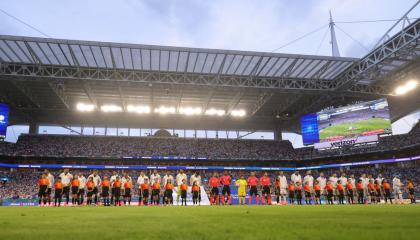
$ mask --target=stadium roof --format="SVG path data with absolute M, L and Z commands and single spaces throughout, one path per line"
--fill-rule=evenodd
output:
M 419 77 L 419 52 L 420 19 L 411 24 L 360 59 L 335 57 L 255 52 L 173 47 L 40 38 L 0 35 L 0 76 L 1 100 L 12 105 L 12 122 L 16 123 L 29 121 L 64 124 L 87 122 L 93 124 L 107 124 L 119 122 L 121 124 L 141 124 L 157 127 L 193 127 L 207 129 L 211 128 L 250 129 L 271 129 L 280 128 L 296 131 L 298 117 L 304 113 L 318 110 L 331 105 L 340 105 L 362 100 L 369 100 L 387 96 L 393 101 L 392 92 L 396 84 L 410 77 Z M 159 120 L 149 117 L 142 118 L 100 116 L 94 114 L 81 116 L 73 111 L 77 102 L 90 102 L 98 106 L 107 103 L 116 103 L 124 107 L 130 104 L 147 104 L 151 106 L 198 106 L 206 109 L 210 107 L 221 108 L 229 112 L 235 109 L 245 109 L 248 113 L 247 119 L 227 121 L 203 117 L 197 122 L 174 117 Z M 393 115 L 395 120 L 418 107 L 415 100 L 412 107 L 410 104 L 396 110 Z

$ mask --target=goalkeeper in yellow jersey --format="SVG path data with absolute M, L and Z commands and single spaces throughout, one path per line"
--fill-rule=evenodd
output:
M 240 179 L 236 180 L 235 184 L 238 188 L 238 196 L 240 206 L 245 204 L 246 193 L 247 181 L 245 180 L 243 174 L 242 176 L 241 174 Z

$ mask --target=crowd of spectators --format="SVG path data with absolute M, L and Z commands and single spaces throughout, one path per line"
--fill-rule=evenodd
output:
M 161 156 L 188 158 L 195 158 L 239 160 L 300 160 L 321 158 L 379 152 L 395 151 L 420 145 L 420 123 L 417 123 L 408 134 L 384 136 L 379 137 L 379 141 L 375 143 L 368 143 L 355 146 L 343 146 L 339 148 L 319 150 L 312 147 L 307 147 L 294 149 L 289 141 L 229 139 L 196 139 L 169 137 L 120 137 L 53 135 L 21 135 L 16 144 L 0 142 L 0 156 L 25 156 L 71 158 L 75 157 L 104 158 L 144 157 Z
M 0 154 L 12 156 L 46 156 L 69 157 L 107 157 L 116 158 L 146 156 L 170 156 L 199 158 L 220 159 L 256 159 L 260 160 L 269 159 L 292 159 L 294 156 L 294 149 L 289 141 L 259 140 L 210 139 L 167 138 L 147 137 L 114 137 L 84 136 L 52 135 L 22 135 L 16 144 L 6 144 L 0 148 Z
M 391 180 L 394 176 L 398 176 L 405 185 L 407 179 L 413 180 L 416 193 L 418 193 L 420 189 L 418 184 L 420 183 L 420 169 L 417 162 L 398 163 L 362 166 L 339 168 L 335 168 L 315 170 L 311 170 L 313 178 L 317 178 L 322 170 L 327 178 L 335 172 L 339 178 L 343 172 L 348 178 L 352 173 L 358 179 L 362 174 L 371 175 L 375 178 L 380 174 L 386 179 Z M 37 180 L 41 177 L 42 171 L 38 169 L 7 169 L 5 168 L 0 171 L 0 179 L 6 179 L 8 180 L 0 183 L 0 199 L 33 199 L 37 198 Z M 202 183 L 206 190 L 208 190 L 208 180 L 215 172 L 220 176 L 224 173 L 221 171 L 215 171 L 201 170 L 199 173 L 202 179 Z M 242 175 L 247 179 L 250 175 L 250 171 L 228 171 L 233 180 L 232 183 Z M 132 179 L 135 184 L 140 171 L 128 170 L 117 172 L 121 175 L 126 172 Z M 81 173 L 86 177 L 92 173 L 92 170 L 71 169 L 71 173 L 80 175 Z M 175 178 L 177 171 L 158 170 L 158 174 L 162 177 L 167 173 L 171 174 Z M 113 170 L 99 170 L 99 175 L 102 177 L 106 176 L 110 177 Z M 270 171 L 269 175 L 273 181 L 278 175 L 278 172 Z M 51 173 L 57 178 L 61 170 L 51 170 Z M 288 171 L 283 172 L 290 182 L 290 175 L 295 172 Z M 185 171 L 188 178 L 196 171 Z M 256 172 L 257 177 L 261 177 L 263 173 L 261 170 Z M 306 171 L 299 171 L 302 178 L 307 174 Z M 152 174 L 152 170 L 146 172 L 146 176 Z

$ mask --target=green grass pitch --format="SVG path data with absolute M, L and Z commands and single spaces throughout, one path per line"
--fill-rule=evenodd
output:
M 367 239 L 371 240 L 376 239 L 384 240 L 389 239 L 417 239 L 420 235 L 420 205 L 346 205 L 344 206 L 230 206 L 172 207 L 71 207 L 63 208 L 15 207 L 0 207 L 0 239 L 32 239 L 60 239 L 64 240 L 77 239 L 103 240 L 114 239 L 215 239 L 219 240 L 232 239 L 238 240 L 253 239 L 349 239 L 356 240 Z
M 391 128 L 391 124 L 389 119 L 377 118 L 371 118 L 369 119 L 362 120 L 355 122 L 349 123 L 345 123 L 337 125 L 324 128 L 320 132 L 320 139 L 324 139 L 328 137 L 341 136 L 347 136 L 355 134 L 359 134 L 370 131 L 381 129 Z

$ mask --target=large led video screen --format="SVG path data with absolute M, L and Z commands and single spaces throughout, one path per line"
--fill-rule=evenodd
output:
M 9 107 L 7 104 L 1 103 L 0 104 L 0 138 L 4 138 L 6 137 L 6 133 L 8 124 L 9 112 Z
M 321 142 L 333 141 L 362 136 L 376 135 L 386 133 L 391 133 L 391 124 L 388 104 L 386 98 L 372 101 L 360 103 L 344 107 L 336 108 L 319 112 L 316 113 L 316 124 L 314 118 L 314 113 L 305 115 L 301 118 L 301 122 L 303 142 L 306 145 Z

